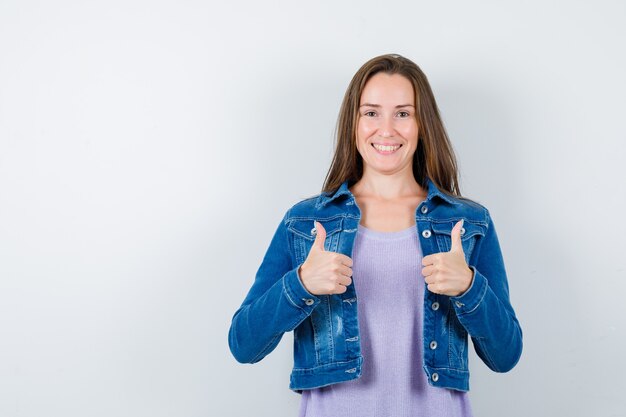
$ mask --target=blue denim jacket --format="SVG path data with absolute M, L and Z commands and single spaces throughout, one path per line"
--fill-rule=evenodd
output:
M 275 348 L 285 332 L 294 330 L 294 366 L 291 373 L 289 388 L 296 392 L 359 378 L 365 358 L 361 355 L 357 309 L 358 296 L 353 281 L 343 294 L 314 295 L 305 290 L 297 269 L 306 259 L 315 237 L 313 220 L 319 221 L 326 230 L 325 250 L 351 255 L 360 216 L 360 210 L 346 180 L 336 192 L 320 194 L 297 203 L 288 210 L 279 224 L 257 273 L 253 284 L 240 307 L 233 315 L 228 339 L 231 352 L 239 363 L 257 363 Z M 451 250 L 451 230 L 458 220 L 464 219 L 461 239 L 467 262 L 474 274 L 470 289 L 456 297 L 435 294 L 425 289 L 423 319 L 423 356 L 421 365 L 431 385 L 464 391 L 469 391 L 468 348 L 468 334 L 478 355 L 491 370 L 504 373 L 513 368 L 520 358 L 522 349 L 522 331 L 510 302 L 506 272 L 495 228 L 487 209 L 478 203 L 444 194 L 428 178 L 428 195 L 415 212 L 416 229 L 424 255 Z

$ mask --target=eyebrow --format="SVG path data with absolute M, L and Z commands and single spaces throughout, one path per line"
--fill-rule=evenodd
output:
M 362 107 L 366 106 L 369 107 L 379 108 L 382 106 L 378 104 L 364 103 L 359 106 L 359 108 Z M 416 107 L 410 104 L 402 104 L 404 105 L 399 105 L 395 106 L 395 108 L 408 107 Z

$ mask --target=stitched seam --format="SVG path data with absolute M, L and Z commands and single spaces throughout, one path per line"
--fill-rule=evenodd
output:
M 452 352 L 454 344 L 453 339 L 455 338 L 451 335 L 453 334 L 454 325 L 452 316 L 455 315 L 455 311 L 453 307 L 449 307 L 448 314 L 449 314 L 448 323 L 448 339 L 449 343 L 448 350 L 448 361 L 449 369 L 459 370 L 462 371 L 466 371 L 467 369 L 464 359 L 467 355 L 467 348 L 464 353 L 459 352 L 459 359 L 460 367 L 454 367 L 451 365 L 453 360 L 453 356 Z M 459 341 L 463 344 L 463 339 Z
M 305 320 L 308 316 L 306 313 L 300 315 L 287 327 L 288 329 L 288 331 L 290 331 L 296 328 L 298 324 Z
M 334 326 L 334 322 L 332 316 L 332 304 L 330 295 L 327 299 L 327 323 L 330 329 L 330 333 L 328 338 L 330 354 L 330 358 L 335 358 L 334 336 L 335 332 Z
M 310 371 L 315 370 L 321 368 L 325 368 L 337 365 L 350 363 L 357 359 L 356 357 L 355 359 L 351 359 L 346 361 L 338 361 L 330 362 L 320 365 L 313 367 L 302 368 L 298 368 L 294 367 L 293 370 L 296 371 Z
M 320 334 L 319 334 L 317 326 L 315 320 L 311 319 L 311 323 L 313 335 L 314 346 L 316 361 L 315 363 L 318 364 L 321 362 L 320 351 L 321 350 L 319 340 Z
M 489 219 L 490 218 L 489 211 L 485 208 L 487 207 L 483 207 L 483 214 L 485 218 L 485 223 L 488 227 Z
M 295 268 L 294 267 L 294 257 L 295 253 L 291 238 L 289 234 L 285 232 L 285 237 L 287 241 L 287 247 L 289 251 L 291 260 L 291 269 Z M 289 215 L 291 211 L 291 207 L 290 209 L 288 209 L 283 220 L 284 227 L 287 228 L 288 226 L 288 221 Z
M 452 317 L 453 311 L 454 313 L 453 307 L 449 306 L 448 311 L 448 343 L 449 341 L 448 350 L 448 364 L 450 365 L 452 362 L 453 336 L 452 331 L 453 330 Z
M 305 311 L 305 310 L 294 302 L 289 294 L 289 291 L 285 283 L 285 279 L 286 275 L 285 275 L 282 280 L 282 284 L 284 291 L 285 295 L 288 300 L 292 305 L 300 310 Z
M 305 239 L 309 241 L 313 241 L 315 240 L 315 236 L 310 235 L 289 226 L 287 229 L 295 235 L 296 235 L 302 239 Z M 339 227 L 331 231 L 327 231 L 327 237 L 333 236 L 334 235 L 342 231 L 343 230 Z
M 430 221 L 435 224 L 436 223 L 441 223 L 454 222 L 459 220 L 458 216 L 445 218 L 433 218 L 425 216 L 418 215 L 415 219 Z M 464 218 L 465 221 L 474 225 L 486 227 L 489 225 L 486 221 L 476 220 Z
M 259 358 L 266 354 L 266 353 L 269 348 L 280 335 L 280 334 L 276 335 L 266 344 L 266 345 L 252 360 L 252 362 L 256 362 Z
M 333 220 L 337 218 L 342 218 L 345 216 L 342 214 L 337 214 L 329 217 L 309 216 L 296 216 L 290 217 L 289 221 L 298 220 L 319 220 L 317 221 L 324 220 Z
M 347 213 L 343 213 L 341 214 L 337 214 L 329 217 L 309 216 L 302 216 L 298 215 L 290 217 L 288 221 L 296 220 L 300 221 L 305 220 L 319 220 L 317 221 L 326 220 L 333 220 L 337 218 L 360 218 L 356 215 L 351 214 Z
M 343 224 L 342 223 L 343 218 L 340 216 L 334 216 L 332 219 L 318 218 L 317 217 L 304 219 L 300 219 L 296 217 L 292 218 L 289 223 L 287 227 L 289 231 L 310 241 L 312 241 L 316 238 L 309 233 L 311 232 L 304 232 L 299 230 L 292 226 L 293 222 L 292 220 L 304 220 L 311 223 L 311 228 L 314 225 L 313 220 L 322 221 L 329 221 L 339 217 L 337 224 L 332 230 L 328 230 L 329 225 L 325 226 L 327 237 L 331 236 L 337 233 L 342 231 Z
M 485 288 L 480 299 L 472 309 L 465 312 L 461 312 L 460 316 L 461 315 L 465 315 L 471 313 L 477 309 L 479 307 L 483 300 L 486 294 L 487 290 L 488 283 L 485 283 Z
M 280 334 L 275 335 L 257 355 L 253 358 L 252 362 L 256 362 L 260 357 L 265 356 L 270 348 L 278 338 L 280 338 L 283 333 L 278 333 Z M 298 322 L 302 320 L 299 316 L 296 320 L 291 323 L 288 327 L 288 329 L 293 329 L 298 323 Z
M 496 366 L 494 362 L 485 345 L 484 341 L 485 339 L 481 337 L 476 337 L 479 343 L 484 354 L 491 366 L 495 371 L 499 372 L 499 367 Z

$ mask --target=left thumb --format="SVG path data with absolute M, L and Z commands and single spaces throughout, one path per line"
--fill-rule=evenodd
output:
M 463 252 L 462 244 L 461 239 L 461 234 L 460 232 L 464 222 L 463 218 L 460 221 L 456 223 L 451 232 L 451 247 L 450 252 L 456 252 L 458 251 Z

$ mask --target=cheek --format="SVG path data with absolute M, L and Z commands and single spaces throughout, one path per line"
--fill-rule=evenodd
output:
M 373 134 L 376 130 L 376 128 L 372 122 L 363 121 L 363 119 L 362 119 L 358 122 L 357 127 L 357 137 L 362 140 L 366 139 Z
M 403 132 L 403 136 L 406 136 L 404 137 L 411 140 L 411 141 L 416 143 L 419 131 L 416 123 L 414 123 L 408 125 L 404 127 Z

